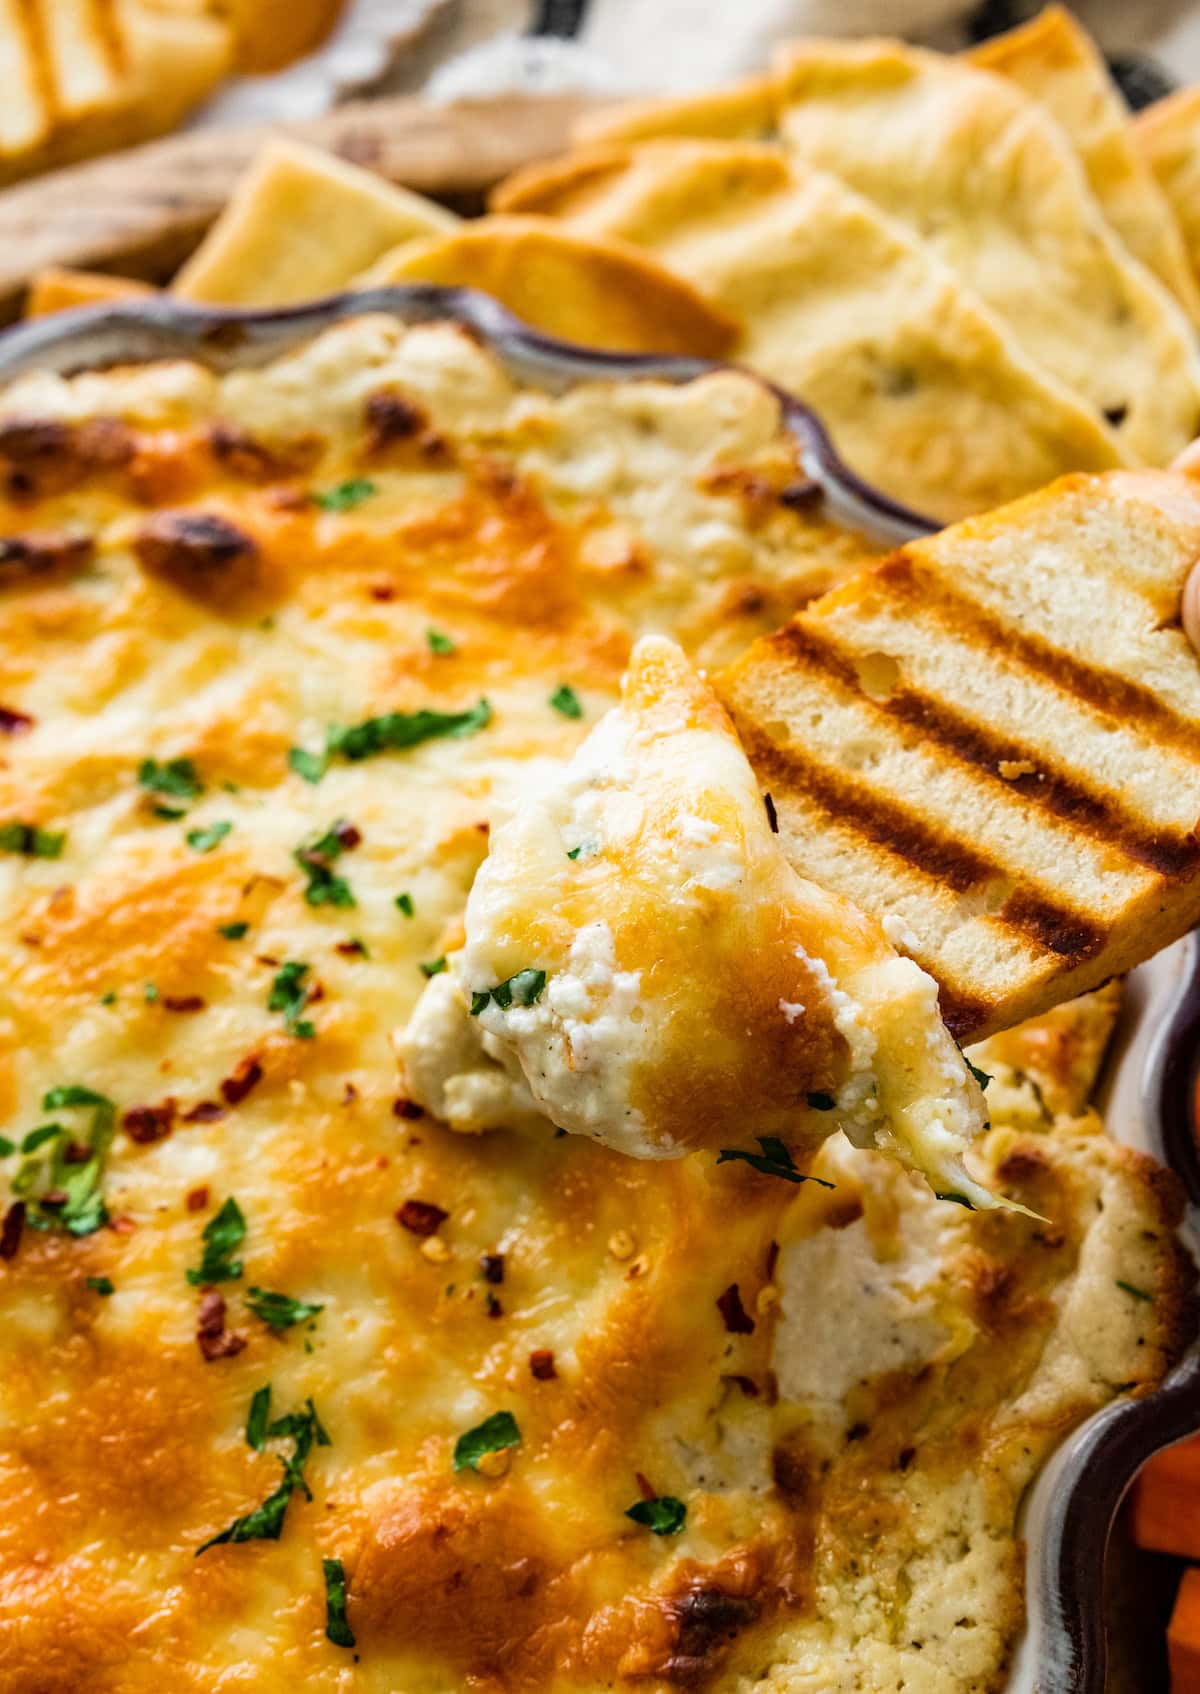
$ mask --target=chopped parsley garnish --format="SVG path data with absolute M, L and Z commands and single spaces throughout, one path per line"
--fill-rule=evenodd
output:
M 327 768 L 327 755 L 314 753 L 298 747 L 292 747 L 288 754 L 288 766 L 306 781 L 313 784 L 320 782 Z
M 61 1123 L 49 1122 L 28 1133 L 22 1143 L 22 1154 L 29 1155 L 48 1143 L 51 1147 L 49 1161 L 26 1156 L 12 1181 L 12 1190 L 28 1201 L 26 1220 L 33 1228 L 45 1230 L 60 1228 L 77 1237 L 94 1233 L 109 1220 L 100 1189 L 104 1168 L 115 1130 L 115 1107 L 106 1097 L 81 1085 L 62 1085 L 47 1092 L 42 1099 L 43 1112 L 84 1109 L 92 1112 L 86 1140 L 81 1146 Z
M 331 725 L 328 730 L 324 752 L 317 753 L 293 747 L 287 756 L 290 767 L 310 783 L 319 782 L 335 756 L 356 762 L 386 751 L 402 751 L 438 737 L 462 738 L 479 732 L 491 722 L 491 706 L 482 696 L 473 707 L 458 713 L 442 713 L 428 708 L 409 713 L 393 712 L 352 725 Z
M 250 927 L 247 921 L 235 921 L 217 926 L 217 933 L 227 940 L 239 940 L 245 937 Z
M 452 638 L 442 632 L 431 627 L 426 630 L 426 637 L 429 648 L 433 654 L 441 656 L 451 655 L 456 652 L 456 645 Z
M 293 858 L 308 878 L 304 898 L 310 906 L 330 905 L 342 908 L 354 907 L 357 903 L 347 881 L 333 872 L 332 863 L 359 841 L 358 831 L 339 819 L 322 834 L 303 844 L 293 852 Z
M 274 1331 L 282 1331 L 319 1314 L 323 1309 L 323 1304 L 305 1302 L 281 1293 L 273 1292 L 256 1287 L 250 1287 L 247 1297 L 247 1303 L 252 1311 Z
M 453 1467 L 456 1472 L 466 1469 L 477 1469 L 479 1460 L 486 1455 L 516 1446 L 522 1439 L 514 1415 L 507 1411 L 500 1411 L 493 1414 L 458 1438 L 454 1448 Z
M 549 703 L 553 709 L 569 719 L 580 719 L 583 715 L 583 707 L 575 691 L 569 685 L 561 684 L 549 698 Z
M 1154 1295 L 1122 1279 L 1116 1279 L 1116 1286 L 1139 1302 L 1153 1303 Z
M 28 857 L 55 859 L 61 855 L 66 839 L 66 832 L 51 832 L 24 822 L 13 820 L 0 824 L 0 852 L 19 854 Z
M 577 860 L 583 849 L 582 843 L 572 849 L 568 850 L 566 856 L 571 860 Z
M 309 1501 L 313 1496 L 303 1473 L 303 1468 L 313 1445 L 331 1445 L 330 1438 L 321 1423 L 311 1398 L 307 1400 L 304 1411 L 288 1414 L 269 1423 L 270 1385 L 257 1391 L 251 1402 L 246 1429 L 246 1441 L 256 1451 L 263 1451 L 268 1440 L 285 1439 L 294 1443 L 290 1455 L 277 1455 L 283 1467 L 283 1476 L 277 1488 L 253 1511 L 237 1519 L 224 1530 L 197 1549 L 195 1557 L 217 1544 L 242 1542 L 255 1539 L 279 1539 L 291 1495 L 299 1489 Z
M 971 1061 L 964 1053 L 963 1057 L 968 1069 L 979 1086 L 981 1091 L 985 1091 L 993 1077 L 975 1065 Z
M 143 988 L 143 998 L 146 1003 L 151 1004 L 156 1002 L 159 997 L 159 991 L 157 985 L 151 982 L 147 982 Z
M 658 1537 L 677 1533 L 684 1527 L 687 1513 L 686 1505 L 676 1497 L 666 1495 L 640 1500 L 626 1511 L 625 1515 L 637 1523 L 646 1526 Z
M 304 983 L 311 967 L 306 962 L 288 961 L 281 968 L 274 979 L 268 1002 L 268 1010 L 283 1012 L 285 1025 L 290 1034 L 301 1039 L 312 1039 L 315 1035 L 315 1025 L 300 1016 L 308 1000 L 308 989 Z
M 22 1140 L 20 1148 L 23 1155 L 27 1155 L 54 1138 L 66 1133 L 63 1126 L 57 1123 L 47 1123 L 29 1132 Z
M 412 918 L 415 914 L 414 902 L 411 893 L 403 892 L 395 896 L 394 905 L 407 917 Z
M 107 1007 L 115 1004 L 117 1000 L 117 994 L 115 990 L 107 990 L 100 998 L 99 1004 Z
M 102 1276 L 87 1276 L 85 1285 L 91 1290 L 104 1297 L 111 1296 L 115 1291 L 115 1286 L 109 1277 L 101 1275 Z
M 368 719 L 357 725 L 331 727 L 328 733 L 327 752 L 352 761 L 358 761 L 387 750 L 404 750 L 430 739 L 442 737 L 461 738 L 475 734 L 491 722 L 491 709 L 488 701 L 481 697 L 475 706 L 459 713 L 444 713 L 427 709 L 409 713 L 391 713 Z
M 252 1398 L 247 1417 L 245 1437 L 247 1443 L 255 1452 L 264 1450 L 270 1416 L 271 1385 L 267 1384 L 257 1390 Z
M 831 1190 L 836 1185 L 825 1180 L 799 1171 L 789 1150 L 782 1141 L 774 1137 L 756 1137 L 762 1153 L 756 1154 L 736 1149 L 720 1149 L 717 1160 L 718 1165 L 730 1161 L 743 1161 L 762 1174 L 781 1178 L 797 1184 L 811 1181 Z
M 0 1135 L 0 1158 L 11 1156 L 16 1150 L 16 1144 L 12 1140 L 5 1136 Z
M 816 1111 L 828 1112 L 836 1109 L 836 1098 L 827 1092 L 821 1091 L 808 1092 L 806 1097 L 808 1106 Z
M 185 838 L 189 846 L 199 852 L 210 852 L 231 832 L 233 825 L 229 820 L 219 820 L 207 826 L 187 831 Z
M 939 1200 L 957 1204 L 970 1211 L 975 1211 L 976 1207 L 969 1198 L 955 1191 L 935 1192 L 935 1197 Z
M 191 801 L 203 793 L 203 785 L 197 775 L 193 761 L 185 756 L 168 760 L 161 764 L 153 758 L 142 759 L 138 769 L 137 782 L 148 792 L 167 795 L 174 799 Z M 185 808 L 155 807 L 156 815 L 171 818 L 182 816 Z
M 322 1565 L 326 1596 L 326 1636 L 335 1645 L 349 1649 L 356 1645 L 356 1638 L 348 1623 L 346 1615 L 346 1580 L 342 1560 L 323 1558 Z
M 198 1269 L 189 1268 L 186 1273 L 188 1282 L 195 1287 L 241 1278 L 242 1262 L 231 1257 L 247 1235 L 245 1218 L 235 1199 L 230 1197 L 204 1228 L 202 1238 L 204 1245 L 201 1264 Z
M 376 494 L 378 490 L 375 482 L 365 477 L 348 480 L 324 492 L 314 492 L 311 497 L 314 503 L 324 511 L 339 512 L 350 510 Z
M 526 968 L 488 990 L 477 991 L 472 994 L 470 1016 L 479 1016 L 490 1001 L 503 1010 L 507 1010 L 514 1004 L 526 1007 L 534 1005 L 544 990 L 547 978 L 545 970 Z
M 419 962 L 419 969 L 427 978 L 431 978 L 446 971 L 448 967 L 447 957 L 443 955 L 432 960 Z

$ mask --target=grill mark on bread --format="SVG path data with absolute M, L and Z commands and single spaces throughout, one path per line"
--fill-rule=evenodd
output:
M 1195 836 L 1148 828 L 1116 800 L 1052 768 L 1053 752 L 1003 737 L 930 694 L 901 683 L 884 698 L 869 695 L 849 655 L 815 621 L 792 621 L 769 640 L 796 662 L 837 680 L 874 715 L 895 720 L 958 757 L 1008 792 L 1015 793 L 1079 832 L 1111 843 L 1130 860 L 1166 877 L 1192 872 L 1200 862 L 1200 843 Z M 1034 769 L 1006 779 L 999 769 L 1004 763 L 1033 765 Z
M 914 816 L 899 801 L 812 759 L 794 745 L 781 746 L 738 715 L 735 706 L 731 714 L 755 772 L 769 783 L 772 794 L 786 798 L 791 790 L 803 793 L 841 827 L 852 827 L 874 846 L 902 861 L 926 881 L 939 883 L 962 895 L 985 883 L 1005 880 L 1010 874 L 1004 865 L 948 832 Z M 1028 888 L 1010 897 L 994 918 L 1052 953 L 1084 959 L 1102 947 L 1108 933 L 1085 912 Z
M 944 625 L 971 639 L 982 649 L 998 652 L 1013 659 L 1110 718 L 1133 724 L 1149 741 L 1178 747 L 1190 757 L 1195 757 L 1198 727 L 1180 716 L 1158 694 L 1118 672 L 1091 663 L 1004 619 L 951 586 L 941 574 L 901 551 L 884 560 L 871 575 L 872 586 L 889 589 L 900 602 L 917 603 Z

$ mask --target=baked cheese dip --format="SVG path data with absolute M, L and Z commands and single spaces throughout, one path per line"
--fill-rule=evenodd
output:
M 533 796 L 558 794 L 633 665 L 622 712 L 693 711 L 727 763 L 738 815 L 770 827 L 693 667 L 721 663 L 866 558 L 868 544 L 828 520 L 769 392 L 733 372 L 690 383 L 583 385 L 555 398 L 521 388 L 461 329 L 362 318 L 261 371 L 220 377 L 183 362 L 19 381 L 0 399 L 0 1354 L 0 1686 L 6 1694 L 283 1691 L 437 1694 L 692 1688 L 854 1692 L 999 1689 L 1024 1614 L 1017 1504 L 1047 1450 L 1097 1405 L 1156 1384 L 1181 1345 L 1187 1287 L 1169 1178 L 1108 1138 L 1085 1104 L 1107 1014 L 1095 1002 L 1000 1052 L 991 1127 L 971 1149 L 971 1180 L 1036 1212 L 975 1211 L 879 1150 L 777 1116 L 739 1127 L 727 1100 L 694 1145 L 678 1113 L 671 1158 L 632 1157 L 559 1088 L 535 1100 L 509 1008 L 550 1004 L 530 979 L 560 961 L 501 950 L 484 903 L 521 890 L 505 835 Z M 529 1089 L 529 1121 L 423 1106 L 399 1058 L 429 1002 L 453 989 L 492 1043 L 493 1084 Z M 610 971 L 614 1013 L 636 1028 L 637 1003 L 593 930 L 585 969 Z M 851 1067 L 822 1018 L 830 1060 L 808 1093 L 841 1096 Z M 554 874 L 603 875 L 568 839 Z M 699 811 L 691 847 L 704 862 L 715 817 Z M 781 877 L 769 838 L 753 835 L 752 861 Z

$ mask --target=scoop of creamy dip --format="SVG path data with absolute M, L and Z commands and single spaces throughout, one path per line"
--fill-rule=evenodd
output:
M 557 1126 L 638 1158 L 667 1158 L 703 1148 L 761 1153 L 761 1141 L 782 1142 L 785 1157 L 810 1154 L 838 1127 L 859 1145 L 887 1148 L 945 1190 L 986 1206 L 991 1197 L 968 1176 L 961 1157 L 985 1122 L 980 1090 L 940 1019 L 935 982 L 911 960 L 899 956 L 875 921 L 798 875 L 781 849 L 768 806 L 722 706 L 673 642 L 652 636 L 637 644 L 618 705 L 598 723 L 571 761 L 527 795 L 493 835 L 467 903 L 464 946 L 432 982 L 398 1043 L 411 1095 L 457 1130 Z

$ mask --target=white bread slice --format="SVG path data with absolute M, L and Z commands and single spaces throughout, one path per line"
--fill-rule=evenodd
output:
M 1040 494 L 907 546 L 830 592 L 715 679 L 762 784 L 772 795 L 785 845 L 804 872 L 884 921 L 888 934 L 939 981 L 944 1015 L 958 1040 L 973 1040 L 1018 1023 L 1127 969 L 1200 922 L 1200 658 L 1178 626 L 1182 586 L 1200 554 L 1200 483 L 1167 471 L 1067 477 Z

